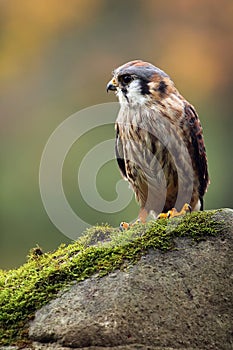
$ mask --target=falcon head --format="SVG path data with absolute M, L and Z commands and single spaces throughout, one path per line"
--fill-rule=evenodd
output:
M 141 105 L 145 104 L 152 99 L 160 100 L 170 92 L 174 87 L 173 83 L 167 74 L 163 71 L 151 64 L 140 60 L 136 60 L 127 63 L 119 67 L 113 71 L 113 77 L 107 85 L 107 92 L 110 90 L 115 92 L 118 97 L 121 104 L 127 103 L 131 105 Z

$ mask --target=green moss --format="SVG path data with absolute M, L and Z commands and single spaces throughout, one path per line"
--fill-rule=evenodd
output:
M 69 245 L 62 245 L 53 253 L 44 253 L 39 246 L 29 252 L 27 263 L 15 270 L 5 271 L 0 270 L 0 344 L 5 345 L 27 340 L 27 333 L 28 321 L 32 319 L 35 312 L 50 300 L 55 297 L 57 292 L 66 286 L 72 281 L 81 281 L 96 273 L 102 276 L 116 269 L 123 268 L 129 264 L 134 263 L 151 248 L 166 251 L 174 248 L 174 237 L 191 237 L 195 242 L 210 236 L 214 236 L 222 230 L 222 224 L 212 219 L 216 211 L 205 212 L 193 213 L 184 217 L 165 220 L 152 221 L 144 225 L 139 224 L 134 226 L 129 231 L 122 232 L 107 225 L 94 227 L 86 231 L 83 237 Z

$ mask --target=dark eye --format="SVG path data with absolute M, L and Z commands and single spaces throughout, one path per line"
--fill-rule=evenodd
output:
M 130 83 L 132 80 L 132 76 L 128 75 L 123 75 L 121 78 L 123 84 L 125 84 L 125 85 Z

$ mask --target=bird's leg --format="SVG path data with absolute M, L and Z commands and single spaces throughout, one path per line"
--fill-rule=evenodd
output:
M 128 229 L 136 224 L 141 223 L 145 223 L 146 221 L 146 217 L 147 219 L 148 214 L 147 210 L 144 208 L 140 208 L 139 215 L 138 214 L 138 219 L 134 222 L 133 223 L 121 222 L 120 226 L 120 230 L 122 230 L 123 231 Z
M 158 219 L 166 218 L 170 218 L 178 216 L 180 216 L 184 215 L 188 213 L 191 213 L 192 209 L 190 205 L 186 203 L 185 203 L 183 207 L 179 212 L 174 208 L 173 208 L 166 213 L 160 213 L 157 218 Z
M 139 212 L 138 219 L 136 222 L 136 223 L 138 222 L 145 223 L 148 215 L 148 211 L 144 208 L 142 207 Z

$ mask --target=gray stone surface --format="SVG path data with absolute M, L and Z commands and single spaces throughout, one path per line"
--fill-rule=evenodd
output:
M 129 350 L 134 349 L 157 350 L 200 349 L 233 350 L 233 284 L 232 265 L 233 233 L 233 210 L 226 210 L 219 214 L 224 221 L 225 231 L 221 236 L 194 244 L 188 239 L 177 239 L 177 249 L 166 253 L 158 251 L 151 251 L 135 265 L 123 271 L 116 271 L 102 278 L 94 277 L 73 285 L 70 289 L 37 312 L 35 319 L 31 324 L 29 333 L 35 349 L 57 349 L 64 350 L 68 348 L 102 350 Z
M 180 350 L 180 349 L 168 347 L 164 348 L 165 347 L 149 346 L 148 346 L 144 344 L 130 344 L 132 345 L 128 345 L 109 347 L 103 347 L 95 346 L 87 347 L 83 348 L 82 346 L 81 350 Z M 67 347 L 63 347 L 58 345 L 59 344 L 48 344 L 34 343 L 32 347 L 36 350 L 67 350 Z M 198 350 L 195 348 L 185 348 L 185 350 Z M 77 350 L 81 348 L 71 348 L 74 350 Z M 200 350 L 202 349 L 197 349 Z

